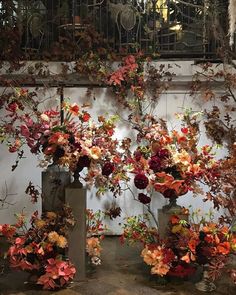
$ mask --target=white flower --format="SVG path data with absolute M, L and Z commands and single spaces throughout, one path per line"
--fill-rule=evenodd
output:
M 97 265 L 101 265 L 101 259 L 99 257 L 95 256 L 94 255 L 91 259 L 92 264 Z
M 49 117 L 44 113 L 43 112 L 40 116 L 40 117 L 43 121 L 48 122 L 50 121 Z

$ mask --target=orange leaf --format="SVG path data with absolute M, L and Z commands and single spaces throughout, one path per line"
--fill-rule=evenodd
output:
M 224 243 L 220 243 L 217 247 L 218 252 L 221 254 L 225 255 L 229 254 L 230 250 L 230 243 L 228 242 L 222 242 Z

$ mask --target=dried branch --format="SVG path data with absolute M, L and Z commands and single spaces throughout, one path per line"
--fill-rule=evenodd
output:
M 8 187 L 6 181 L 5 183 L 5 187 L 4 196 L 0 198 L 0 210 L 8 208 L 10 205 L 14 205 L 16 203 L 9 202 L 8 199 L 11 195 L 12 196 L 17 195 L 15 194 L 10 194 L 8 191 Z

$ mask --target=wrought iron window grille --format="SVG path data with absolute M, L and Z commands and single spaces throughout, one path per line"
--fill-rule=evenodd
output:
M 0 29 L 2 34 L 8 28 L 17 28 L 20 36 L 17 46 L 27 55 L 39 57 L 46 52 L 50 52 L 61 42 L 67 50 L 71 47 L 75 56 L 81 54 L 83 45 L 81 41 L 88 27 L 92 25 L 95 30 L 100 34 L 114 52 L 135 52 L 140 50 L 149 55 L 160 55 L 164 57 L 174 58 L 179 57 L 185 58 L 194 57 L 214 57 L 220 44 L 213 34 L 212 22 L 217 12 L 219 15 L 219 19 L 223 19 L 222 13 L 227 13 L 227 5 L 221 6 L 219 12 L 214 11 L 215 7 L 227 1 L 211 0 L 113 0 L 1 0 L 0 5 Z M 0 48 L 5 46 L 2 40 Z

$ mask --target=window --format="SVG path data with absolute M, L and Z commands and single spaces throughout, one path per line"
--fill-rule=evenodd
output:
M 198 57 L 214 56 L 219 45 L 212 32 L 212 23 L 217 16 L 220 21 L 224 19 L 227 12 L 227 1 L 211 0 L 140 0 L 133 1 L 129 0 L 20 0 L 16 1 L 10 0 L 2 0 L 0 4 L 1 21 L 0 26 L 1 34 L 15 28 L 18 33 L 18 42 L 14 46 L 31 56 L 39 56 L 53 51 L 56 47 L 62 49 L 58 44 L 63 43 L 66 51 L 73 47 L 73 54 L 78 56 L 81 52 L 81 40 L 91 26 L 106 40 L 108 46 L 117 52 L 134 52 L 141 49 L 147 54 L 160 54 L 165 57 Z M 4 38 L 0 43 L 0 49 L 6 46 Z

